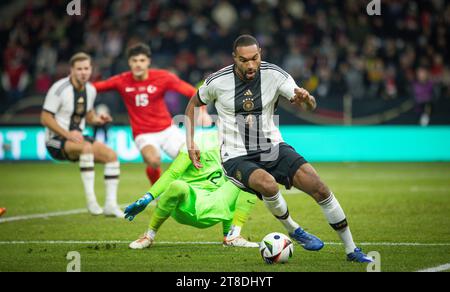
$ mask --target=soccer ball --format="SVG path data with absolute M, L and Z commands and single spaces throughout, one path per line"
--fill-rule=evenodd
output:
M 285 263 L 292 257 L 293 253 L 293 244 L 290 238 L 283 234 L 274 232 L 269 234 L 264 237 L 260 244 L 260 252 L 262 257 L 267 264 L 281 263 Z

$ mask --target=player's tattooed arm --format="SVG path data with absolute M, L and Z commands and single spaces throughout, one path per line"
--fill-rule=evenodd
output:
M 302 88 L 296 88 L 294 97 L 291 99 L 291 103 L 295 104 L 302 108 L 303 109 L 308 111 L 312 111 L 316 109 L 317 105 L 315 98 L 306 90 Z

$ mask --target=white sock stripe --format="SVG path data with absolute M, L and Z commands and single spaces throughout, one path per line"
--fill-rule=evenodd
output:
M 275 201 L 279 199 L 281 195 L 281 193 L 279 190 L 278 192 L 275 196 L 271 197 L 263 197 L 263 200 L 266 201 L 271 202 Z
M 338 223 L 343 222 L 346 218 L 345 214 L 337 199 L 332 195 L 330 195 L 323 204 L 319 204 L 324 214 L 327 219 L 328 223 L 333 224 L 331 225 Z
M 94 159 L 94 154 L 90 153 L 86 153 L 88 154 L 81 154 L 80 156 L 80 160 L 93 161 Z
M 90 168 L 94 167 L 94 155 L 92 154 L 81 154 L 79 158 L 79 164 L 81 168 Z
M 335 198 L 334 194 L 332 193 L 330 193 L 329 197 L 326 199 L 318 203 L 319 205 L 323 206 L 328 204 L 332 202 Z
M 104 173 L 105 176 L 116 176 L 120 175 L 120 163 L 118 162 L 113 162 L 111 163 L 107 163 L 105 164 Z
M 112 168 L 120 168 L 120 162 L 118 161 L 114 161 L 116 162 L 110 162 L 105 164 L 105 167 Z

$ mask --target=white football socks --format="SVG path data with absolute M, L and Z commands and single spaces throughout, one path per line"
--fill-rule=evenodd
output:
M 269 198 L 263 197 L 264 203 L 269 210 L 284 226 L 289 233 L 293 233 L 299 226 L 291 217 L 289 213 L 287 204 L 285 200 L 280 191 L 274 196 Z
M 148 237 L 152 240 L 154 240 L 156 236 L 156 231 L 152 230 L 153 229 L 148 229 L 147 233 Z
M 347 224 L 346 217 L 343 210 L 335 196 L 331 192 L 330 197 L 319 203 L 326 218 L 329 223 L 337 233 L 343 243 L 345 247 L 346 254 L 353 252 L 356 247 L 355 243 L 354 243 L 350 229 Z
M 81 177 L 85 191 L 86 199 L 88 205 L 93 204 L 97 204 L 97 201 L 94 188 L 95 184 L 94 158 L 94 154 L 81 154 L 79 160 L 79 164 L 81 173 Z
M 117 207 L 117 193 L 119 181 L 120 169 L 120 164 L 117 160 L 116 162 L 106 163 L 104 170 L 104 177 L 106 192 L 105 209 L 111 209 Z
M 241 231 L 242 227 L 234 225 L 232 225 L 229 232 L 228 232 L 227 236 L 227 240 L 231 240 L 240 236 Z

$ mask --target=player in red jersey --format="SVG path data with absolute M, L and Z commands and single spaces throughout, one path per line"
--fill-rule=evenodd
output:
M 0 208 L 0 217 L 6 213 L 6 208 Z
M 127 52 L 128 62 L 131 71 L 114 76 L 105 81 L 96 82 L 94 85 L 99 93 L 107 91 L 116 90 L 121 96 L 126 106 L 129 116 L 135 142 L 147 166 L 146 173 L 152 184 L 159 178 L 161 173 L 160 166 L 161 161 L 160 148 L 172 158 L 175 158 L 185 142 L 185 135 L 172 122 L 172 117 L 167 108 L 164 98 L 166 91 L 173 90 L 189 98 L 196 94 L 196 89 L 173 74 L 165 70 L 149 69 L 151 62 L 151 50 L 146 44 L 138 44 L 129 48 Z M 211 118 L 203 107 L 200 120 L 203 125 L 211 124 Z

